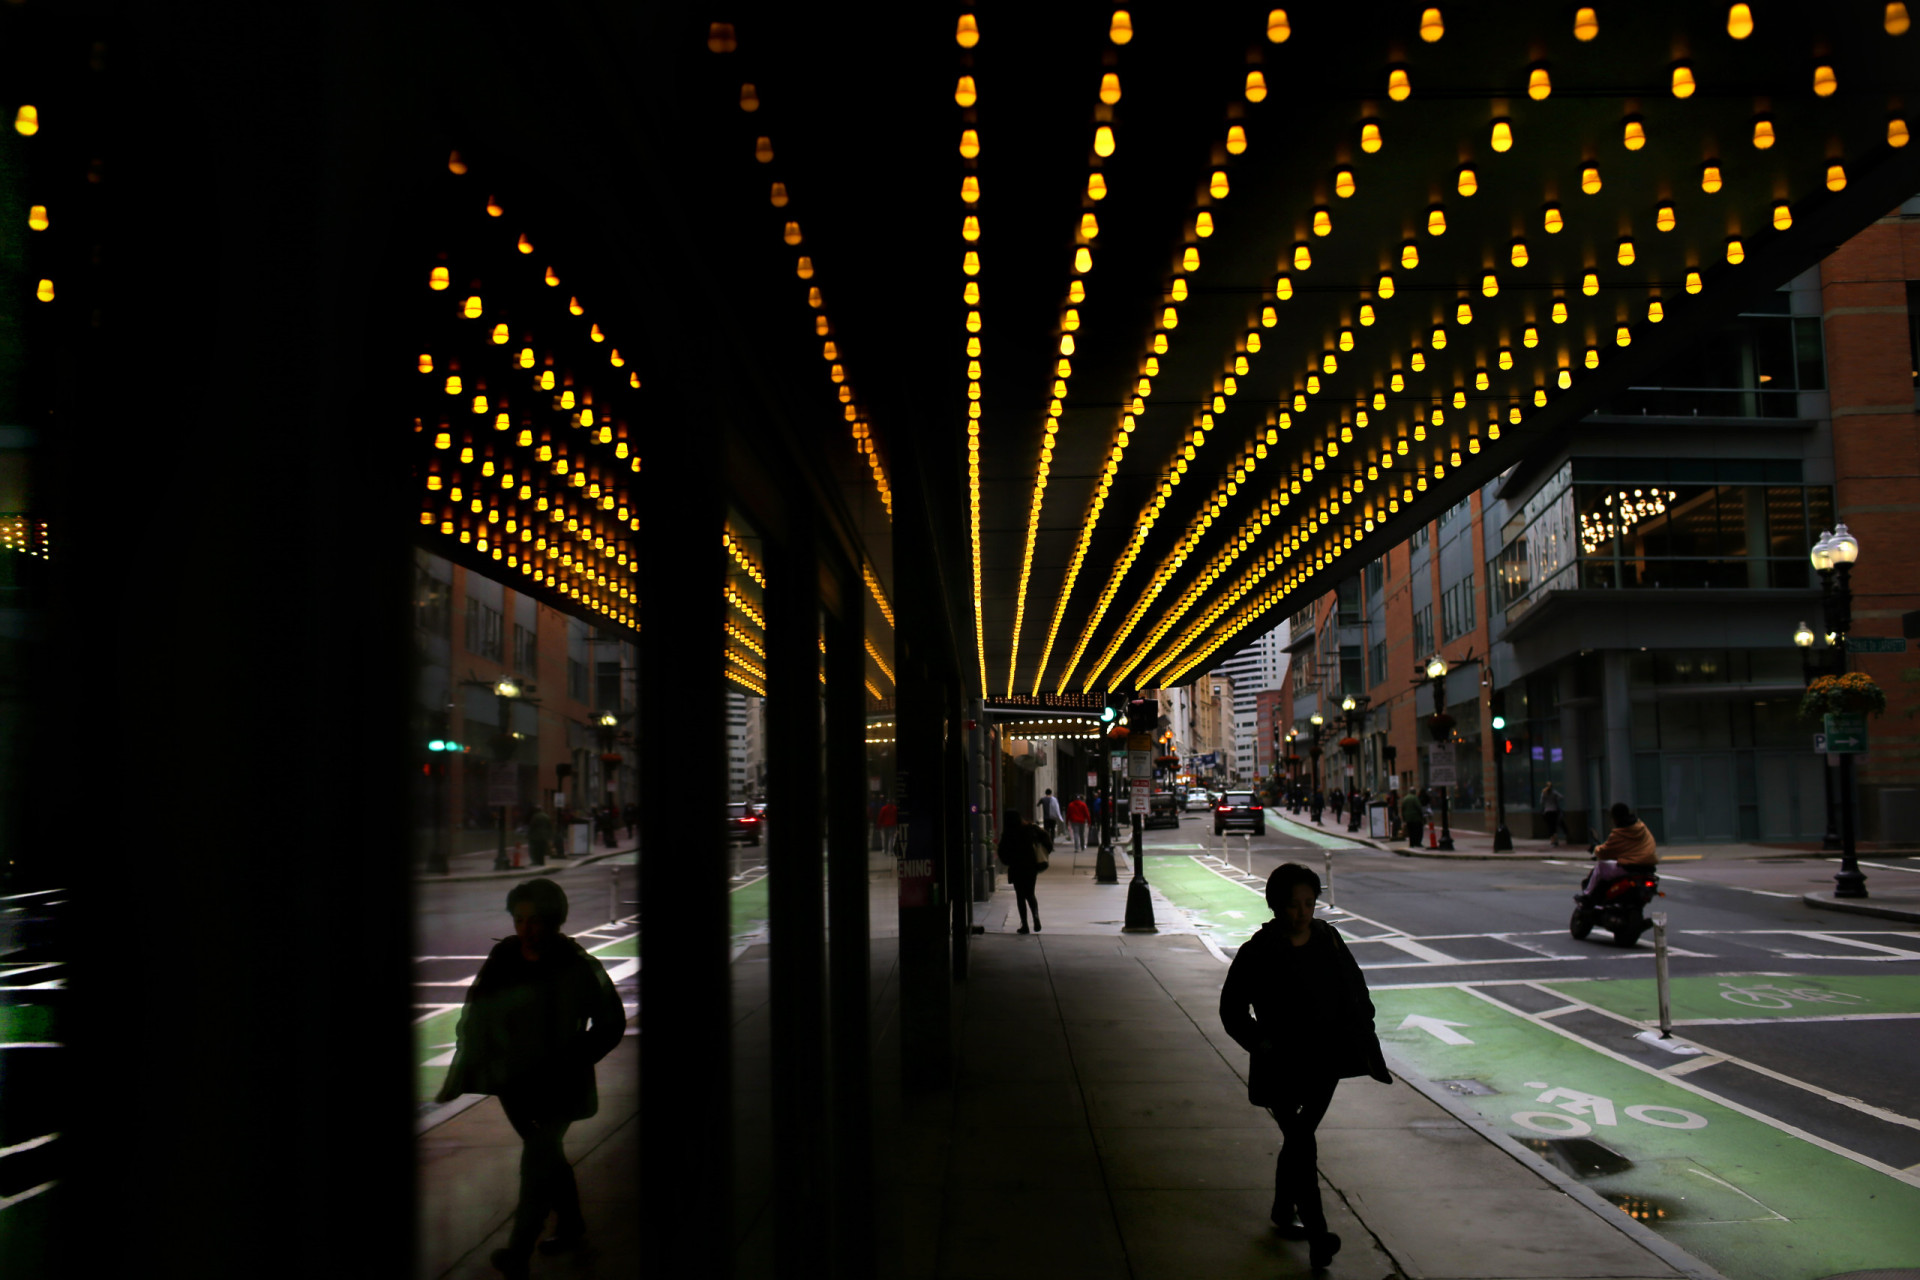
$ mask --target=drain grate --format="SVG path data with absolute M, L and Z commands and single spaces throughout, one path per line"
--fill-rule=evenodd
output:
M 1478 1079 L 1463 1078 L 1439 1080 L 1435 1082 L 1456 1094 L 1471 1096 L 1490 1096 L 1499 1092 Z

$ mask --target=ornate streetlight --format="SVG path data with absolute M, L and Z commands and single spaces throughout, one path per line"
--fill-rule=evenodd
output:
M 493 683 L 492 689 L 499 701 L 499 730 L 493 742 L 496 766 L 511 764 L 518 744 L 511 728 L 511 704 L 522 695 L 521 686 L 512 676 L 504 676 Z M 494 870 L 508 870 L 512 866 L 507 851 L 508 805 L 503 804 L 498 807 L 498 841 Z
M 1430 733 L 1436 744 L 1448 738 L 1452 725 L 1446 720 L 1444 689 L 1444 682 L 1450 666 L 1442 654 L 1436 652 L 1428 660 L 1425 667 L 1425 677 L 1432 685 L 1435 710 L 1429 722 Z M 1438 841 L 1438 849 L 1450 852 L 1454 847 L 1450 833 L 1448 799 L 1448 786 L 1439 785 L 1440 801 L 1441 830 Z
M 1370 699 L 1362 694 L 1358 696 L 1349 694 L 1343 699 L 1342 708 L 1345 715 L 1346 736 L 1354 739 L 1356 745 L 1350 749 L 1342 747 L 1348 758 L 1349 786 L 1349 831 L 1356 833 L 1360 830 L 1360 812 L 1354 794 L 1357 789 L 1359 756 L 1360 747 L 1358 730 L 1364 722 L 1365 709 Z
M 1823 780 L 1824 810 L 1822 850 L 1838 850 L 1842 846 L 1835 828 L 1832 770 L 1823 759 L 1821 772 Z M 1804 681 L 1808 686 L 1826 664 L 1825 657 L 1816 659 L 1811 652 L 1817 636 L 1803 620 L 1793 635 L 1794 644 L 1800 649 Z
M 1320 744 L 1321 729 L 1325 722 L 1323 715 L 1317 709 L 1309 716 L 1312 734 L 1310 753 L 1310 792 L 1317 792 L 1320 788 L 1319 764 L 1321 751 Z
M 1859 554 L 1859 542 L 1841 522 L 1829 533 L 1823 533 L 1810 552 L 1810 561 L 1822 580 L 1824 618 L 1828 643 L 1837 651 L 1834 660 L 1837 675 L 1847 672 L 1847 638 L 1851 625 L 1850 571 Z M 1855 850 L 1853 764 L 1853 753 L 1840 754 L 1840 794 L 1838 800 L 1840 818 L 1841 868 L 1835 877 L 1835 896 L 1839 898 L 1867 898 L 1866 878 L 1859 870 Z

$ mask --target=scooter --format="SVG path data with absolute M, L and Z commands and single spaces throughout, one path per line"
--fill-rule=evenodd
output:
M 1575 904 L 1568 927 L 1574 940 L 1585 940 L 1595 925 L 1610 930 L 1615 945 L 1626 948 L 1635 946 L 1640 935 L 1652 926 L 1645 916 L 1645 909 L 1656 896 L 1664 896 L 1659 889 L 1659 878 L 1651 868 L 1623 867 L 1623 874 L 1603 887 L 1595 894 L 1584 889 L 1573 896 Z

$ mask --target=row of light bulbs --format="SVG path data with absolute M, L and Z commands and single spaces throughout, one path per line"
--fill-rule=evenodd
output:
M 583 385 L 577 402 L 569 373 L 564 386 L 551 403 L 572 428 L 589 432 L 583 458 L 574 458 L 543 429 L 536 444 L 532 422 L 522 418 L 517 436 L 501 443 L 502 462 L 496 467 L 494 445 L 483 445 L 477 458 L 473 433 L 464 429 L 456 456 L 451 426 L 442 422 L 432 436 L 433 450 L 451 455 L 445 465 L 433 457 L 426 469 L 427 500 L 420 522 L 608 618 L 630 626 L 638 625 L 633 577 L 637 562 L 624 550 L 626 533 L 638 531 L 639 519 L 618 491 L 612 472 L 591 457 L 595 445 L 610 445 L 629 473 L 640 470 L 640 457 L 630 454 L 625 424 L 592 417 L 592 389 Z M 470 413 L 504 434 L 515 428 L 504 401 L 488 401 L 483 383 L 476 383 Z M 460 321 L 484 321 L 488 309 L 478 288 L 455 307 Z M 457 358 L 448 358 L 443 393 L 464 398 L 468 390 L 459 379 Z M 505 353 L 511 369 L 531 371 L 536 363 L 530 339 L 517 353 Z M 481 350 L 509 345 L 511 335 L 502 319 L 488 329 Z M 537 390 L 552 393 L 556 384 L 550 356 L 533 377 Z M 442 265 L 429 271 L 428 288 L 441 293 L 451 286 L 451 270 Z M 469 166 L 456 150 L 449 156 L 448 171 L 457 177 L 467 174 Z M 416 362 L 422 375 L 437 373 L 432 353 L 423 353 Z M 506 211 L 490 196 L 484 209 L 489 218 L 501 218 Z M 514 246 L 524 256 L 534 252 L 528 235 L 520 234 Z M 559 287 L 557 271 L 547 266 L 542 278 L 549 287 Z M 511 459 L 515 450 L 530 451 L 523 471 Z M 578 318 L 585 310 L 576 297 L 569 300 L 568 312 Z M 597 324 L 589 324 L 589 341 L 607 341 Z M 626 364 L 615 347 L 608 362 L 616 368 Z M 639 388 L 638 373 L 628 372 L 629 387 Z M 548 476 L 536 477 L 544 467 L 557 483 L 551 490 Z M 426 433 L 426 422 L 416 418 L 415 432 Z
M 39 132 L 41 124 L 39 111 L 35 105 L 23 104 L 17 108 L 14 123 L 15 132 L 24 137 L 31 137 Z M 49 229 L 50 223 L 46 205 L 30 205 L 27 222 L 30 231 L 43 231 Z M 34 296 L 37 301 L 49 303 L 55 300 L 56 294 L 55 284 L 51 278 L 40 278 L 35 281 Z
M 977 82 L 973 74 L 962 74 L 956 82 L 955 101 L 960 110 L 962 127 L 958 149 L 965 169 L 960 194 L 964 212 L 961 225 L 963 290 L 961 298 L 966 309 L 965 353 L 968 377 L 967 429 L 967 467 L 969 502 L 969 529 L 976 658 L 983 692 L 988 688 L 984 646 L 984 622 L 980 468 L 982 421 L 982 318 L 981 259 L 977 244 L 982 231 L 976 207 L 981 197 L 978 160 L 982 147 L 975 106 L 978 100 Z M 955 39 L 963 51 L 962 64 L 970 71 L 972 67 L 971 51 L 981 40 L 975 15 L 963 12 L 958 22 Z M 1030 555 L 1022 570 L 1023 583 L 1031 565 Z M 1014 640 L 1017 652 L 1019 626 L 1016 620 Z
M 818 272 L 810 253 L 800 253 L 796 263 L 796 276 L 808 285 L 807 303 L 814 313 L 813 325 L 846 423 L 856 452 L 865 462 L 881 502 L 890 519 L 893 513 L 893 492 L 869 422 L 859 406 L 829 320 L 820 286 L 811 283 Z M 804 241 L 799 221 L 787 210 L 792 199 L 785 181 L 772 181 L 770 188 L 770 204 L 783 212 L 782 242 L 797 250 Z M 706 45 L 713 53 L 732 54 L 739 45 L 732 23 L 711 23 Z M 763 102 L 754 83 L 742 83 L 738 100 L 741 111 L 750 115 L 758 112 Z M 754 159 L 761 164 L 773 164 L 775 153 L 770 135 L 757 135 L 754 142 Z
M 1198 595 L 1200 587 L 1211 582 L 1226 564 L 1247 545 L 1239 538 L 1188 595 Z M 1825 186 L 1834 192 L 1843 189 L 1847 181 L 1843 164 L 1828 163 L 1825 175 Z M 1478 190 L 1477 176 L 1470 165 L 1461 169 L 1456 180 L 1461 194 L 1469 196 Z M 1711 194 L 1723 185 L 1718 165 L 1710 163 L 1702 168 L 1702 187 Z M 1791 227 L 1791 209 L 1783 202 L 1775 205 L 1771 222 L 1777 231 Z M 1762 149 L 1771 145 L 1774 136 L 1771 120 L 1763 120 L 1755 131 L 1755 145 Z M 1645 144 L 1644 130 L 1630 121 L 1623 138 L 1629 149 L 1637 149 Z M 1671 230 L 1677 221 L 1672 205 L 1663 205 L 1656 214 L 1656 225 L 1661 231 Z M 1549 206 L 1543 219 L 1550 235 L 1564 227 L 1564 218 L 1557 206 Z M 1685 68 L 1685 74 L 1676 74 L 1673 81 L 1677 98 L 1691 96 L 1691 68 Z M 1816 91 L 1825 96 L 1837 86 L 1829 67 L 1816 74 Z M 1895 146 L 1905 145 L 1907 138 L 1904 121 L 1897 118 L 1889 128 L 1888 141 Z M 1601 188 L 1597 166 L 1589 166 L 1583 174 L 1583 189 L 1590 194 Z M 1445 234 L 1444 209 L 1430 210 L 1428 234 Z M 1735 265 L 1745 259 L 1744 247 L 1737 236 L 1728 241 L 1727 260 Z M 1342 170 L 1335 187 L 1342 197 L 1351 195 L 1354 189 L 1351 170 Z M 1615 254 L 1623 266 L 1632 262 L 1634 252 L 1631 238 L 1620 241 Z M 1513 141 L 1509 124 L 1504 130 L 1496 126 L 1494 142 L 1496 150 L 1507 150 Z M 1516 266 L 1526 265 L 1525 242 L 1516 241 L 1510 253 Z M 1331 229 L 1329 217 L 1321 210 L 1315 217 L 1314 232 L 1325 235 Z M 1294 256 L 1297 270 L 1311 266 L 1310 251 L 1302 245 Z M 1490 272 L 1482 281 L 1483 295 L 1490 297 L 1498 292 L 1498 281 Z M 1291 281 L 1282 275 L 1276 289 L 1276 297 L 1283 301 L 1292 294 Z M 1663 318 L 1663 307 L 1657 296 L 1649 305 L 1649 320 L 1656 323 Z M 1615 330 L 1616 345 L 1625 346 L 1632 340 L 1629 328 L 1623 324 Z M 1583 281 L 1583 293 L 1590 297 L 1598 291 L 1597 278 L 1589 272 Z M 1456 322 L 1471 323 L 1471 305 L 1462 303 L 1456 311 Z M 1687 292 L 1698 292 L 1702 286 L 1698 272 L 1691 272 L 1687 281 Z M 1543 98 L 1550 90 L 1550 85 L 1536 76 L 1534 98 Z M 1591 369 L 1598 364 L 1598 348 L 1589 347 L 1583 362 Z M 1403 261 L 1409 268 L 1417 263 L 1417 247 L 1411 246 L 1403 254 Z M 1556 302 L 1553 319 L 1558 323 L 1566 322 L 1565 302 Z M 1537 346 L 1538 332 L 1529 326 L 1524 342 L 1528 347 Z M 1571 385 L 1570 372 L 1563 368 L 1557 380 L 1562 390 Z M 1391 277 L 1382 277 L 1381 296 L 1391 296 Z M 1443 328 L 1435 330 L 1436 348 L 1445 346 L 1445 333 Z M 1890 19 L 1887 30 L 1896 35 L 1905 30 L 1904 20 L 1897 27 Z M 1486 390 L 1486 376 L 1483 370 L 1476 379 L 1476 390 Z M 1351 349 L 1351 331 L 1342 334 L 1341 348 Z M 1362 324 L 1371 322 L 1371 306 L 1363 306 Z M 1535 404 L 1545 404 L 1545 389 L 1536 389 Z M 1511 354 L 1502 352 L 1501 367 L 1511 368 Z M 1498 439 L 1497 420 L 1489 425 L 1489 438 Z M 1238 598 L 1247 583 L 1226 598 L 1226 603 Z M 1262 319 L 1272 324 L 1273 310 L 1268 307 Z M 1206 654 L 1216 651 L 1226 636 L 1207 648 Z M 1470 437 L 1470 451 L 1478 452 L 1478 439 Z M 1215 191 L 1225 190 L 1224 179 L 1212 184 Z M 1457 449 L 1452 452 L 1453 466 L 1461 465 Z M 1415 352 L 1414 367 L 1419 368 L 1425 361 Z M 1456 408 L 1464 403 L 1464 393 L 1456 393 Z M 1372 531 L 1371 509 L 1363 527 Z M 1256 102 L 1265 96 L 1262 91 L 1248 96 Z M 1337 365 L 1329 359 L 1325 372 L 1332 372 Z M 1511 412 L 1517 422 L 1521 412 L 1516 405 Z M 1436 479 L 1445 472 L 1436 464 Z M 1424 489 L 1426 479 L 1422 476 L 1418 487 Z M 1379 136 L 1376 130 L 1371 139 L 1377 143 Z M 1115 679 L 1124 678 L 1125 671 L 1117 673 Z M 1213 617 L 1222 610 L 1216 605 Z M 1404 440 L 1399 451 L 1405 452 Z M 1181 671 L 1191 670 L 1191 663 Z M 1260 573 L 1268 566 L 1263 562 Z M 1203 627 L 1211 618 L 1202 620 Z

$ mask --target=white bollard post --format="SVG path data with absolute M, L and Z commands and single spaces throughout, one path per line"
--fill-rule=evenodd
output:
M 1655 944 L 1656 978 L 1659 1022 L 1662 1039 L 1671 1039 L 1670 999 L 1666 931 L 1667 915 L 1663 912 L 1651 916 Z
M 1243 837 L 1243 849 L 1247 866 L 1247 874 L 1250 879 L 1253 875 L 1253 871 L 1251 857 L 1251 835 L 1246 833 Z
M 1330 909 L 1336 906 L 1334 890 L 1333 861 L 1331 848 L 1323 849 L 1325 861 L 1325 887 L 1327 894 L 1327 904 Z

